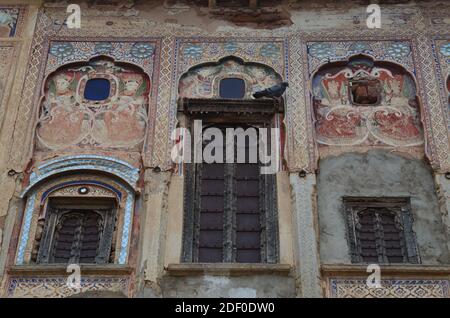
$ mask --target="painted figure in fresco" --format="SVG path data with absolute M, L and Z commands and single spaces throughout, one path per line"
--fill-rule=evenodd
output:
M 187 76 L 180 81 L 179 90 L 181 97 L 210 98 L 212 93 L 213 80 L 216 75 L 220 73 L 222 67 L 216 66 L 210 66 L 208 67 L 200 68 L 190 71 Z
M 362 119 L 359 114 L 348 109 L 347 107 L 332 109 L 326 106 L 322 106 L 319 101 L 315 101 L 316 115 L 317 134 L 327 138 L 334 138 L 338 137 L 343 138 L 352 138 L 357 136 L 357 129 L 361 124 Z
M 73 146 L 94 147 L 120 147 L 129 149 L 138 145 L 144 138 L 147 120 L 147 115 L 149 84 L 144 75 L 134 70 L 117 66 L 113 62 L 101 60 L 93 62 L 88 66 L 83 66 L 76 69 L 69 69 L 59 73 L 49 79 L 41 116 L 37 130 L 38 139 L 46 148 L 57 149 Z M 90 78 L 104 78 L 110 81 L 113 91 L 109 98 L 101 102 L 86 100 L 84 96 L 83 85 Z
M 15 25 L 16 21 L 16 18 L 12 16 L 9 12 L 0 10 L 0 37 L 7 37 L 11 36 L 14 30 Z
M 72 72 L 63 72 L 58 74 L 50 81 L 48 89 L 47 97 L 44 103 L 39 127 L 38 128 L 38 135 L 44 140 L 46 144 L 54 146 L 63 145 L 73 143 L 80 139 L 82 133 L 88 125 L 88 118 L 83 110 L 76 101 L 75 96 L 75 92 L 77 81 L 75 74 Z
M 348 106 L 349 102 L 348 81 L 344 72 L 335 75 L 327 74 L 319 79 L 315 88 L 315 96 L 314 101 L 316 113 L 316 125 L 318 135 L 327 139 L 340 138 L 347 141 L 343 143 L 354 143 L 353 139 L 358 138 L 358 129 L 361 125 L 362 119 L 356 110 Z
M 319 143 L 331 145 L 358 144 L 364 141 L 369 134 L 382 143 L 393 145 L 406 146 L 419 144 L 423 142 L 422 132 L 420 121 L 419 109 L 415 97 L 415 85 L 411 77 L 407 74 L 392 73 L 389 69 L 374 67 L 373 62 L 362 59 L 358 59 L 349 63 L 348 67 L 335 70 L 333 74 L 322 72 L 313 79 L 314 107 L 316 122 L 316 132 Z
M 252 93 L 262 90 L 277 84 L 281 81 L 278 75 L 271 69 L 258 66 L 250 66 L 246 67 L 244 71 L 252 78 Z
M 373 116 L 378 131 L 385 135 L 397 140 L 416 138 L 420 136 L 421 132 L 419 124 L 419 115 L 418 106 L 415 100 L 415 90 L 412 82 L 407 76 L 401 75 L 392 75 L 385 72 L 381 72 L 380 76 L 383 80 L 386 94 L 385 95 L 386 104 L 392 107 L 391 111 L 389 108 L 375 112 Z
M 134 144 L 141 141 L 145 133 L 147 117 L 145 94 L 148 90 L 147 84 L 144 78 L 141 74 L 129 73 L 124 72 L 120 74 L 121 87 L 121 91 L 118 99 L 112 102 L 110 109 L 106 111 L 103 115 L 106 131 L 106 136 L 102 136 L 105 143 L 115 147 L 130 144 Z

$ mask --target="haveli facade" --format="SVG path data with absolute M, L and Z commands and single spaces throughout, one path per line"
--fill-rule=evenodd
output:
M 370 29 L 365 25 L 367 1 L 91 1 L 81 2 L 81 29 L 69 29 L 65 24 L 67 1 L 4 1 L 0 1 L 0 266 L 1 296 L 6 297 L 365 297 L 449 297 L 450 269 L 450 166 L 449 111 L 450 79 L 450 4 L 445 1 L 381 1 L 382 28 Z M 177 139 L 171 135 L 175 127 L 192 129 L 194 120 L 201 120 L 207 125 L 248 125 L 281 129 L 274 148 L 282 156 L 277 174 L 261 177 L 255 167 L 174 164 L 170 154 Z M 253 99 L 250 94 L 283 81 L 290 83 L 283 100 Z M 81 290 L 67 287 L 67 263 L 81 263 Z M 367 287 L 367 264 L 381 264 L 381 288 Z M 222 91 L 230 79 L 243 90 L 238 99 L 225 98 Z

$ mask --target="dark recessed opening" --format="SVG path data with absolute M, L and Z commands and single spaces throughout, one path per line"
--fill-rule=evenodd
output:
M 238 99 L 243 98 L 245 95 L 245 81 L 241 79 L 237 78 L 225 78 L 227 79 L 222 79 L 220 82 L 220 86 L 219 93 L 221 98 L 225 98 Z
M 101 78 L 97 78 L 95 79 L 91 79 L 87 81 L 84 92 L 84 98 L 88 100 L 96 101 L 100 101 L 104 100 L 108 98 L 110 94 L 110 89 L 111 85 L 109 80 Z
M 379 80 L 355 80 L 350 82 L 351 95 L 353 103 L 359 105 L 375 105 L 379 103 L 380 99 L 380 95 L 381 89 Z
M 221 7 L 247 7 L 250 5 L 250 1 L 248 0 L 216 0 L 216 6 Z

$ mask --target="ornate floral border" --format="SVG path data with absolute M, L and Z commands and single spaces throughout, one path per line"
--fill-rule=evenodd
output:
M 448 103 L 450 93 L 447 89 L 446 85 L 447 85 L 446 81 L 450 76 L 450 37 L 445 38 L 441 38 L 435 37 L 432 42 L 432 46 L 433 56 L 435 61 L 436 67 L 436 73 L 438 78 L 442 101 L 444 109 L 447 104 L 447 118 L 448 122 L 447 124 L 450 128 L 450 109 Z

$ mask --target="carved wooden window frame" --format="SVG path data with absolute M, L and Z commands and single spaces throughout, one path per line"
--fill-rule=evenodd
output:
M 362 259 L 361 248 L 357 234 L 357 230 L 359 219 L 358 215 L 368 209 L 384 209 L 395 215 L 395 219 L 396 225 L 400 230 L 403 259 L 403 263 L 411 263 L 413 264 L 420 263 L 420 259 L 416 242 L 416 238 L 412 228 L 414 220 L 411 210 L 410 198 L 400 197 L 393 198 L 389 197 L 376 198 L 370 197 L 343 197 L 344 210 L 347 226 L 347 231 L 352 263 L 368 263 Z M 383 239 L 378 239 L 377 245 L 378 257 L 378 263 L 383 264 L 389 264 L 383 245 L 379 243 Z M 379 227 L 380 220 L 377 220 L 377 227 Z M 378 213 L 387 213 L 381 211 Z
M 179 111 L 183 112 L 188 118 L 188 129 L 192 130 L 194 120 L 201 119 L 204 124 L 222 124 L 239 125 L 250 124 L 271 129 L 274 115 L 283 111 L 282 101 L 264 99 L 260 100 L 199 99 L 185 98 L 180 100 Z M 260 217 L 261 227 L 261 263 L 279 263 L 279 242 L 277 200 L 276 174 L 260 174 L 260 182 L 263 186 L 260 190 L 260 199 L 265 203 L 260 205 L 261 213 Z M 187 263 L 198 262 L 198 235 L 200 214 L 198 196 L 193 185 L 200 177 L 198 172 L 201 164 L 186 164 L 185 175 L 183 239 L 181 261 Z M 222 263 L 229 263 L 235 262 L 236 250 L 234 238 L 236 226 L 233 207 L 224 207 L 224 234 Z M 225 191 L 231 191 L 230 185 L 226 183 Z M 226 204 L 231 203 L 225 200 Z
M 101 198 L 91 198 L 87 201 L 82 197 L 76 197 L 74 198 L 56 198 L 48 202 L 46 209 L 46 215 L 42 238 L 40 245 L 36 263 L 41 264 L 59 264 L 54 261 L 51 254 L 55 243 L 55 236 L 58 224 L 62 218 L 73 210 L 79 210 L 93 211 L 101 216 L 102 220 L 103 228 L 101 232 L 99 246 L 94 264 L 105 264 L 110 263 L 111 249 L 113 244 L 114 232 L 116 228 L 117 206 L 113 199 L 106 200 Z M 68 261 L 70 263 L 79 263 L 79 250 L 77 255 Z

